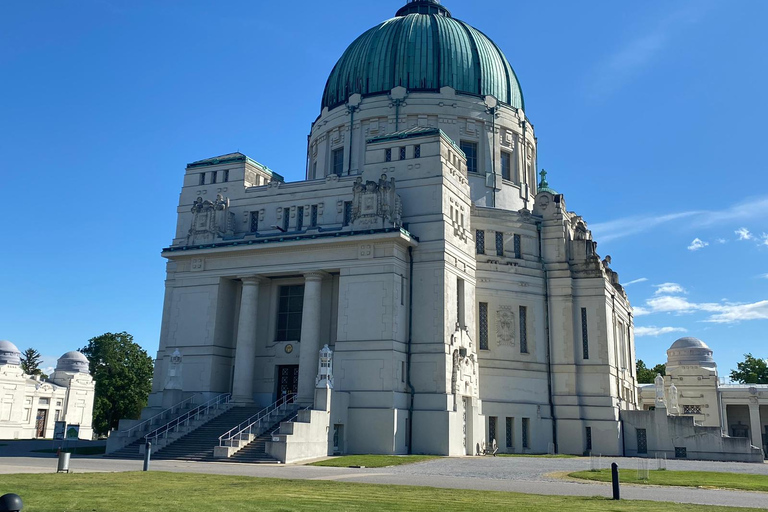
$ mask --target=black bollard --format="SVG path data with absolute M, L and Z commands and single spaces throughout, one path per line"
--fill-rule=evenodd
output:
M 151 455 L 151 442 L 147 441 L 145 447 L 144 461 L 143 470 L 145 472 L 149 470 L 149 467 Z
M 620 500 L 620 493 L 619 472 L 618 463 L 612 463 L 611 467 L 612 475 L 613 500 Z
M 6 494 L 0 497 L 0 512 L 19 512 L 23 509 L 23 504 L 21 499 L 18 495 L 14 494 Z

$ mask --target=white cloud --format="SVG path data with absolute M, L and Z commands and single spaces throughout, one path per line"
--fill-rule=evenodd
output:
M 763 274 L 757 277 L 764 279 L 768 279 L 768 273 L 764 274 Z
M 595 240 L 599 242 L 605 242 L 649 231 L 664 225 L 675 224 L 676 221 L 692 219 L 682 227 L 706 227 L 738 221 L 753 219 L 762 219 L 768 216 L 768 196 L 750 199 L 721 210 L 694 210 L 674 213 L 638 215 L 592 224 L 591 229 Z
M 652 312 L 645 308 L 638 306 L 632 308 L 633 315 L 636 317 L 638 316 L 642 316 L 650 314 Z
M 768 246 L 768 234 L 764 233 L 761 236 L 760 246 L 761 245 L 763 245 Z
M 748 304 L 724 305 L 720 311 L 706 320 L 707 322 L 716 323 L 735 323 L 748 320 L 768 320 L 768 300 Z
M 673 333 L 683 333 L 688 331 L 684 328 L 678 327 L 661 327 L 650 326 L 646 327 L 635 327 L 634 331 L 635 337 L 659 337 L 657 336 Z
M 622 285 L 625 287 L 635 284 L 636 284 L 648 281 L 648 278 L 643 277 L 643 278 L 636 279 L 631 281 L 624 284 Z
M 759 301 L 754 303 L 732 303 L 728 302 L 716 303 L 702 303 L 690 302 L 685 297 L 666 295 L 648 299 L 642 308 L 634 308 L 635 316 L 648 314 L 667 313 L 679 315 L 701 312 L 710 314 L 703 322 L 727 324 L 751 320 L 768 320 L 768 300 Z M 642 311 L 641 315 L 637 314 L 638 309 Z
M 688 250 L 692 251 L 696 251 L 701 249 L 709 245 L 709 243 L 701 240 L 702 239 L 696 238 L 692 241 L 691 245 L 688 246 Z
M 719 238 L 715 241 L 719 244 L 726 244 L 727 242 L 727 240 L 722 238 Z
M 659 285 L 654 285 L 657 289 L 654 295 L 676 294 L 687 293 L 685 289 L 680 285 L 676 283 L 664 283 Z
M 751 240 L 755 238 L 754 237 L 747 228 L 740 228 L 734 232 L 738 236 L 738 240 L 741 241 Z

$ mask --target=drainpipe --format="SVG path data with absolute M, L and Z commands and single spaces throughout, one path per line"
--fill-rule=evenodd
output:
M 540 221 L 537 225 L 539 248 L 539 258 L 541 263 L 544 276 L 545 322 L 545 330 L 547 342 L 546 359 L 547 359 L 548 395 L 551 419 L 552 419 L 552 432 L 554 448 L 555 453 L 558 453 L 557 426 L 554 409 L 552 383 L 551 346 L 550 319 L 549 307 L 550 307 L 549 299 L 548 276 L 543 256 L 542 243 L 542 226 Z
M 408 428 L 406 433 L 408 444 L 408 455 L 412 454 L 412 440 L 413 422 L 414 400 L 415 390 L 411 381 L 411 358 L 412 336 L 413 300 L 413 270 L 414 266 L 413 253 L 413 246 L 408 246 L 409 262 L 409 302 L 408 331 L 406 373 L 406 381 L 410 397 L 409 405 Z
M 352 157 L 354 149 L 353 143 L 354 129 L 354 115 L 355 111 L 359 109 L 359 107 L 347 104 L 347 107 L 350 114 L 350 125 L 349 148 L 348 167 L 347 171 L 347 175 L 351 175 L 351 169 Z
M 492 120 L 492 137 L 493 141 L 492 148 L 492 154 L 491 158 L 492 164 L 492 172 L 494 181 L 493 186 L 493 207 L 496 208 L 496 167 L 495 163 L 496 163 L 495 157 L 496 155 L 496 135 L 495 130 L 496 122 L 495 124 L 496 114 L 498 107 L 494 109 L 490 109 Z

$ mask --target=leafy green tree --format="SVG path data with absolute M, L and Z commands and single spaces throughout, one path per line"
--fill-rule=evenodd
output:
M 151 387 L 151 381 L 153 373 L 153 360 L 133 339 L 133 335 L 124 332 L 120 333 L 107 333 L 89 340 L 88 345 L 80 350 L 89 360 L 90 372 L 95 381 L 95 393 L 93 427 L 98 434 L 105 434 L 110 430 L 117 427 L 120 419 L 138 419 L 142 408 L 146 406 Z
M 637 381 L 641 384 L 651 384 L 655 382 L 656 374 L 666 375 L 666 364 L 658 364 L 651 369 L 647 368 L 643 360 L 638 360 L 636 364 L 637 374 Z
M 41 360 L 41 355 L 35 348 L 28 348 L 21 354 L 21 366 L 24 373 L 31 376 L 40 375 L 43 379 L 47 379 L 48 377 L 39 367 Z
M 742 384 L 768 384 L 768 364 L 765 359 L 754 358 L 751 353 L 745 354 L 745 360 L 737 364 L 738 370 L 732 370 L 730 376 L 732 380 Z

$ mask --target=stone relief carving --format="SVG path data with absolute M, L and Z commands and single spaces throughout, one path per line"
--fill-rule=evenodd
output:
M 216 201 L 204 200 L 200 197 L 197 198 L 193 205 L 191 210 L 193 214 L 192 224 L 188 234 L 187 241 L 188 245 L 192 245 L 211 242 L 216 238 L 220 238 L 224 236 L 232 235 L 234 231 L 235 215 L 230 210 L 230 203 L 228 198 L 224 198 L 221 194 L 217 194 Z
M 474 345 L 467 330 L 462 328 L 457 324 L 455 332 L 451 337 L 452 358 L 451 361 L 451 392 L 455 395 L 454 400 L 454 408 L 460 401 L 459 396 L 470 397 L 479 397 L 478 368 L 478 361 L 474 351 Z
M 512 348 L 515 344 L 515 339 L 514 335 L 515 331 L 515 319 L 512 306 L 500 306 L 497 312 L 497 320 L 498 324 L 497 329 L 497 342 L 499 347 L 507 346 Z
M 182 356 L 179 350 L 177 348 L 171 356 L 169 365 L 168 374 L 164 387 L 166 390 L 177 389 L 182 390 L 182 382 L 181 378 L 182 372 Z
M 656 402 L 657 406 L 662 407 L 660 406 L 665 406 L 664 378 L 658 372 L 655 380 Z
M 358 228 L 377 229 L 389 227 L 401 228 L 402 222 L 402 201 L 396 192 L 395 179 L 388 180 L 386 174 L 382 174 L 379 182 L 371 181 L 363 182 L 362 178 L 358 177 L 353 186 L 352 214 L 351 219 L 353 227 Z

